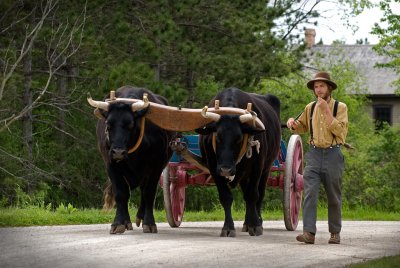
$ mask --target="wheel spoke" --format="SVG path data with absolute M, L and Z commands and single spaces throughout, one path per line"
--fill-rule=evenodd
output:
M 172 183 L 170 184 L 171 208 L 172 212 L 172 216 L 176 224 L 179 225 L 181 221 L 183 216 L 184 204 L 185 188 L 183 187 L 179 187 L 176 183 Z
M 299 152 L 301 148 L 300 147 L 299 143 L 296 143 L 294 151 L 293 171 L 295 175 L 296 174 L 300 171 L 299 170 L 301 162 L 301 153 Z

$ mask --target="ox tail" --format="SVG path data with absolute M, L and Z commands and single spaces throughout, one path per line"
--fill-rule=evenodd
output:
M 106 187 L 103 193 L 104 199 L 103 210 L 109 211 L 109 210 L 113 209 L 115 205 L 115 201 L 114 194 L 112 188 L 112 184 L 110 178 L 109 180 L 108 178 Z

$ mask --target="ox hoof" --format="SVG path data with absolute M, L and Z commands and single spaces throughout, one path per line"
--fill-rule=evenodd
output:
M 248 232 L 249 229 L 247 224 L 243 224 L 242 231 L 243 232 Z
M 158 233 L 157 226 L 155 225 L 147 225 L 143 224 L 142 227 L 143 225 L 143 232 L 146 233 Z
M 110 234 L 121 234 L 125 232 L 126 226 L 121 224 L 117 225 L 111 225 Z
M 222 229 L 220 236 L 221 237 L 236 237 L 236 231 L 234 230 L 226 230 Z
M 127 223 L 126 222 L 125 228 L 126 226 L 126 230 L 133 230 L 133 227 L 131 222 Z
M 140 218 L 136 218 L 136 226 L 139 227 L 140 227 L 140 226 L 142 219 Z
M 258 226 L 254 227 L 249 227 L 248 230 L 250 236 L 259 236 L 263 234 L 263 227 L 261 226 Z

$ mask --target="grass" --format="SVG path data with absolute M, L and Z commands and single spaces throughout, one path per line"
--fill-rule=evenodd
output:
M 31 226 L 54 225 L 83 224 L 91 224 L 112 223 L 115 213 L 115 209 L 107 212 L 97 209 L 83 209 L 69 208 L 52 210 L 38 207 L 31 207 L 29 208 L 0 208 L 0 227 Z M 371 220 L 396 221 L 400 221 L 400 213 L 377 211 L 365 208 L 351 210 L 345 209 L 343 212 L 343 220 Z M 222 221 L 224 217 L 224 213 L 222 209 L 217 209 L 210 211 L 186 211 L 184 215 L 184 221 Z M 283 220 L 283 213 L 280 209 L 273 211 L 263 211 L 263 220 Z M 164 210 L 154 211 L 155 222 L 166 222 L 166 218 Z M 327 220 L 327 209 L 321 206 L 318 210 L 318 220 Z M 234 220 L 243 220 L 244 216 L 244 211 L 238 211 L 232 210 Z M 131 219 L 134 220 L 136 210 L 130 209 Z
M 96 209 L 78 209 L 72 212 L 55 210 L 56 211 L 33 207 L 28 208 L 0 208 L 0 227 L 32 226 L 55 225 L 82 224 L 91 224 L 112 223 L 115 214 L 115 210 L 107 211 Z M 223 220 L 223 216 L 224 214 L 222 209 L 217 209 L 212 211 L 200 211 L 196 212 L 186 211 L 184 215 L 184 221 L 218 221 Z M 274 220 L 282 219 L 282 213 L 277 211 L 275 212 L 265 213 L 264 219 Z M 156 222 L 166 222 L 165 211 L 155 210 L 154 214 Z M 240 220 L 244 218 L 244 211 L 232 211 L 234 220 Z M 130 210 L 131 218 L 133 221 L 137 210 Z
M 345 267 L 349 268 L 387 268 L 400 267 L 400 255 L 396 255 L 398 256 L 390 256 L 377 259 L 364 262 L 355 264 L 352 264 Z
M 77 210 L 71 213 L 65 213 L 58 211 L 54 211 L 33 207 L 29 208 L 0 208 L 0 227 L 29 226 L 54 225 L 83 224 L 109 223 L 112 222 L 114 216 L 112 212 L 107 212 L 96 209 L 91 209 Z
M 351 209 L 347 207 L 342 207 L 342 216 L 343 220 L 347 220 L 349 221 L 353 220 L 362 221 L 400 221 L 400 212 L 392 212 L 384 211 L 368 208 L 362 207 Z M 317 212 L 318 212 L 318 220 L 328 220 L 328 210 L 326 205 L 319 204 Z

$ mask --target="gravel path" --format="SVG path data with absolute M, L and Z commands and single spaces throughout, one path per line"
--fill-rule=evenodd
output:
M 302 231 L 302 222 L 298 227 L 298 231 L 292 232 L 286 231 L 283 221 L 264 221 L 264 235 L 257 237 L 251 237 L 246 233 L 240 232 L 242 222 L 236 222 L 237 238 L 219 238 L 222 222 L 185 222 L 178 228 L 172 228 L 166 223 L 158 223 L 158 234 L 144 234 L 140 227 L 120 235 L 108 235 L 109 225 L 93 225 L 51 226 L 14 228 L 0 228 L 0 267 L 143 267 L 230 267 L 341 267 L 345 265 L 381 257 L 400 254 L 400 222 L 366 221 L 343 221 L 342 245 L 331 245 L 327 243 L 329 236 L 327 222 L 318 222 L 318 231 L 315 245 L 308 245 L 297 242 L 294 237 Z

